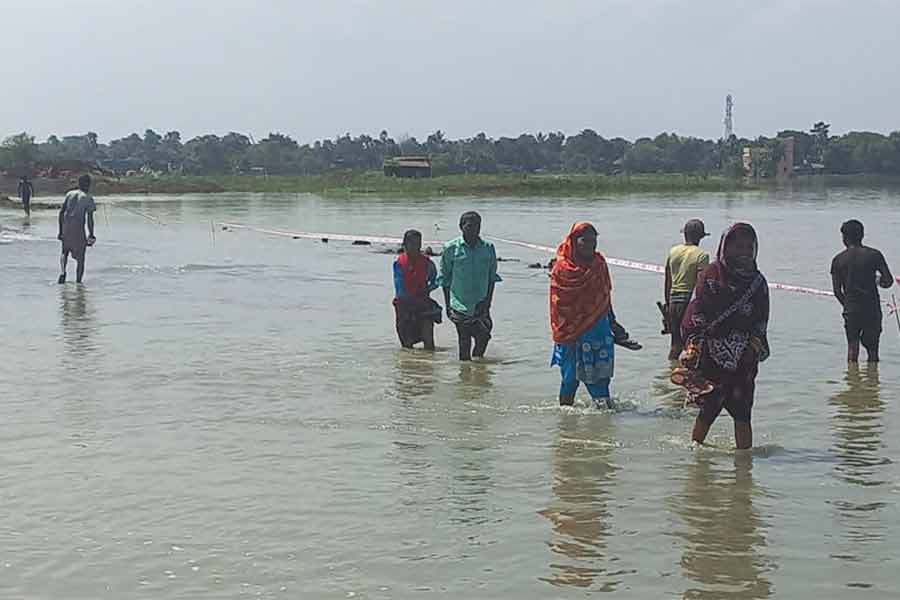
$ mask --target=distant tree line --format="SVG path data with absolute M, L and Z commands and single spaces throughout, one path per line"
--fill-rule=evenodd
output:
M 886 135 L 868 132 L 854 132 L 839 136 L 829 136 L 829 125 L 819 121 L 809 131 L 786 130 L 771 138 L 710 140 L 665 133 L 632 141 L 621 138 L 606 139 L 590 128 L 570 137 L 558 132 L 491 138 L 482 133 L 468 139 L 450 140 L 439 129 L 422 141 L 407 136 L 396 141 L 384 130 L 376 137 L 346 135 L 303 145 L 285 134 L 272 133 L 257 142 L 245 134 L 203 135 L 184 142 L 178 130 L 160 134 L 150 129 L 102 144 L 95 133 L 62 137 L 52 136 L 40 143 L 26 133 L 10 136 L 0 146 L 0 169 L 8 172 L 76 161 L 87 162 L 114 173 L 145 172 L 169 174 L 210 175 L 236 174 L 313 175 L 339 169 L 366 170 L 379 169 L 385 158 L 403 155 L 426 155 L 432 157 L 435 175 L 472 173 L 489 174 L 516 173 L 677 173 L 699 175 L 722 174 L 736 177 L 745 175 L 741 152 L 745 146 L 765 147 L 768 160 L 775 162 L 783 155 L 783 137 L 795 137 L 795 165 L 829 173 L 848 174 L 859 173 L 900 175 L 900 131 Z

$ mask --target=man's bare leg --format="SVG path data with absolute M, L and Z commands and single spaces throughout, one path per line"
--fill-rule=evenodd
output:
M 734 421 L 734 427 L 736 448 L 742 450 L 748 449 L 752 448 L 752 428 L 750 422 L 746 422 Z
M 474 348 L 472 352 L 472 356 L 478 358 L 483 357 L 486 352 L 487 347 L 490 340 L 490 337 L 484 337 L 482 338 L 476 338 Z
M 673 334 L 668 359 L 671 361 L 678 360 L 683 348 L 675 339 Z
M 877 364 L 880 360 L 879 352 L 880 342 L 880 334 L 879 334 L 868 340 L 864 340 L 863 345 L 867 352 L 867 362 L 870 364 Z
M 76 278 L 76 283 L 82 283 L 85 267 L 85 257 L 82 257 L 80 261 L 77 261 Z
M 848 353 L 847 357 L 848 363 L 858 363 L 859 356 L 860 344 L 857 340 L 854 342 L 848 342 Z
M 467 333 L 464 333 L 458 330 L 459 354 L 459 361 L 471 361 L 472 336 Z
M 63 251 L 60 258 L 60 265 L 61 273 L 58 279 L 58 284 L 64 284 L 66 280 L 67 264 L 68 252 Z

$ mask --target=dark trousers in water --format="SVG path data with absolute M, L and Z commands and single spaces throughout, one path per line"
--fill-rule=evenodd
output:
M 459 356 L 462 361 L 470 360 L 472 356 L 476 357 L 483 357 L 491 337 L 493 323 L 488 309 L 479 304 L 473 316 L 448 308 L 448 316 L 455 325 L 457 330 L 459 345 Z M 474 339 L 474 348 L 471 346 Z

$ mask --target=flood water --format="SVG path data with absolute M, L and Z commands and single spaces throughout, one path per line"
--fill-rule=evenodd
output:
M 211 220 L 293 230 L 400 236 L 407 227 L 419 227 L 428 239 L 453 237 L 459 213 L 475 207 L 484 215 L 484 234 L 555 246 L 575 220 L 593 220 L 600 232 L 600 247 L 611 256 L 659 263 L 686 219 L 700 216 L 715 234 L 735 220 L 752 221 L 761 236 L 760 265 L 770 280 L 828 289 L 830 259 L 840 248 L 839 223 L 856 216 L 867 225 L 867 237 L 900 272 L 900 194 L 885 190 L 597 198 L 394 199 L 269 195 L 103 198 L 119 203 L 97 212 L 98 245 L 89 251 L 86 283 L 58 286 L 54 212 L 35 213 L 28 228 L 16 212 L 0 212 L 0 310 L 4 316 L 0 360 L 0 598 L 557 598 L 613 592 L 620 598 L 886 598 L 900 586 L 900 468 L 900 335 L 886 316 L 881 367 L 847 371 L 840 308 L 834 300 L 772 291 L 771 354 L 758 379 L 752 456 L 734 455 L 731 420 L 724 413 L 710 433 L 716 448 L 691 451 L 688 437 L 695 413 L 668 382 L 667 347 L 654 303 L 661 297 L 661 276 L 613 268 L 615 312 L 645 350 L 619 353 L 612 392 L 622 408 L 616 412 L 557 408 L 558 372 L 551 368 L 546 275 L 525 265 L 549 257 L 536 251 L 496 244 L 504 261 L 494 304 L 495 336 L 484 363 L 460 364 L 455 359 L 455 335 L 447 324 L 437 328 L 438 352 L 402 351 L 395 340 L 389 256 L 372 248 L 217 229 L 213 242 Z

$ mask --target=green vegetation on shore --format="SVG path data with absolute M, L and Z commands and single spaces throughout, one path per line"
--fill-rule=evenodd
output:
M 27 174 L 33 177 L 63 178 L 85 171 L 108 175 L 181 175 L 197 177 L 252 175 L 326 177 L 324 185 L 311 178 L 301 188 L 314 190 L 331 189 L 333 179 L 346 172 L 360 173 L 382 169 L 385 160 L 400 156 L 429 156 L 435 176 L 540 176 L 548 174 L 600 176 L 682 174 L 698 179 L 712 174 L 737 179 L 749 175 L 762 178 L 772 177 L 788 149 L 785 140 L 793 137 L 793 165 L 799 173 L 847 175 L 860 174 L 900 176 L 900 133 L 853 132 L 831 137 L 829 124 L 819 121 L 808 130 L 781 130 L 774 137 L 707 139 L 664 133 L 631 141 L 620 138 L 605 138 L 591 128 L 569 136 L 556 132 L 492 138 L 482 133 L 468 139 L 449 139 L 439 129 L 422 141 L 407 136 L 395 141 L 385 130 L 375 137 L 364 134 L 301 143 L 284 134 L 273 133 L 258 141 L 239 133 L 197 136 L 183 143 L 178 130 L 160 134 L 150 129 L 102 144 L 96 133 L 60 137 L 52 136 L 42 143 L 26 132 L 7 137 L 0 145 L 0 172 L 12 178 Z M 618 179 L 598 179 L 604 184 L 578 183 L 576 188 L 602 189 L 619 188 Z M 670 189 L 672 179 L 668 178 L 661 188 L 652 182 L 650 189 Z M 744 153 L 748 146 L 756 152 L 749 155 L 752 164 L 745 164 Z M 722 187 L 703 178 L 702 189 Z M 631 189 L 646 189 L 626 178 Z M 477 188 L 482 189 L 486 180 L 480 180 Z
M 741 181 L 723 177 L 708 177 L 681 175 L 529 175 L 523 174 L 501 175 L 454 175 L 422 179 L 408 179 L 385 176 L 379 172 L 358 172 L 340 171 L 321 175 L 299 176 L 189 176 L 135 177 L 100 183 L 97 193 L 168 193 L 243 192 L 345 194 L 442 195 L 581 195 L 627 193 L 726 191 L 745 189 L 751 187 Z

